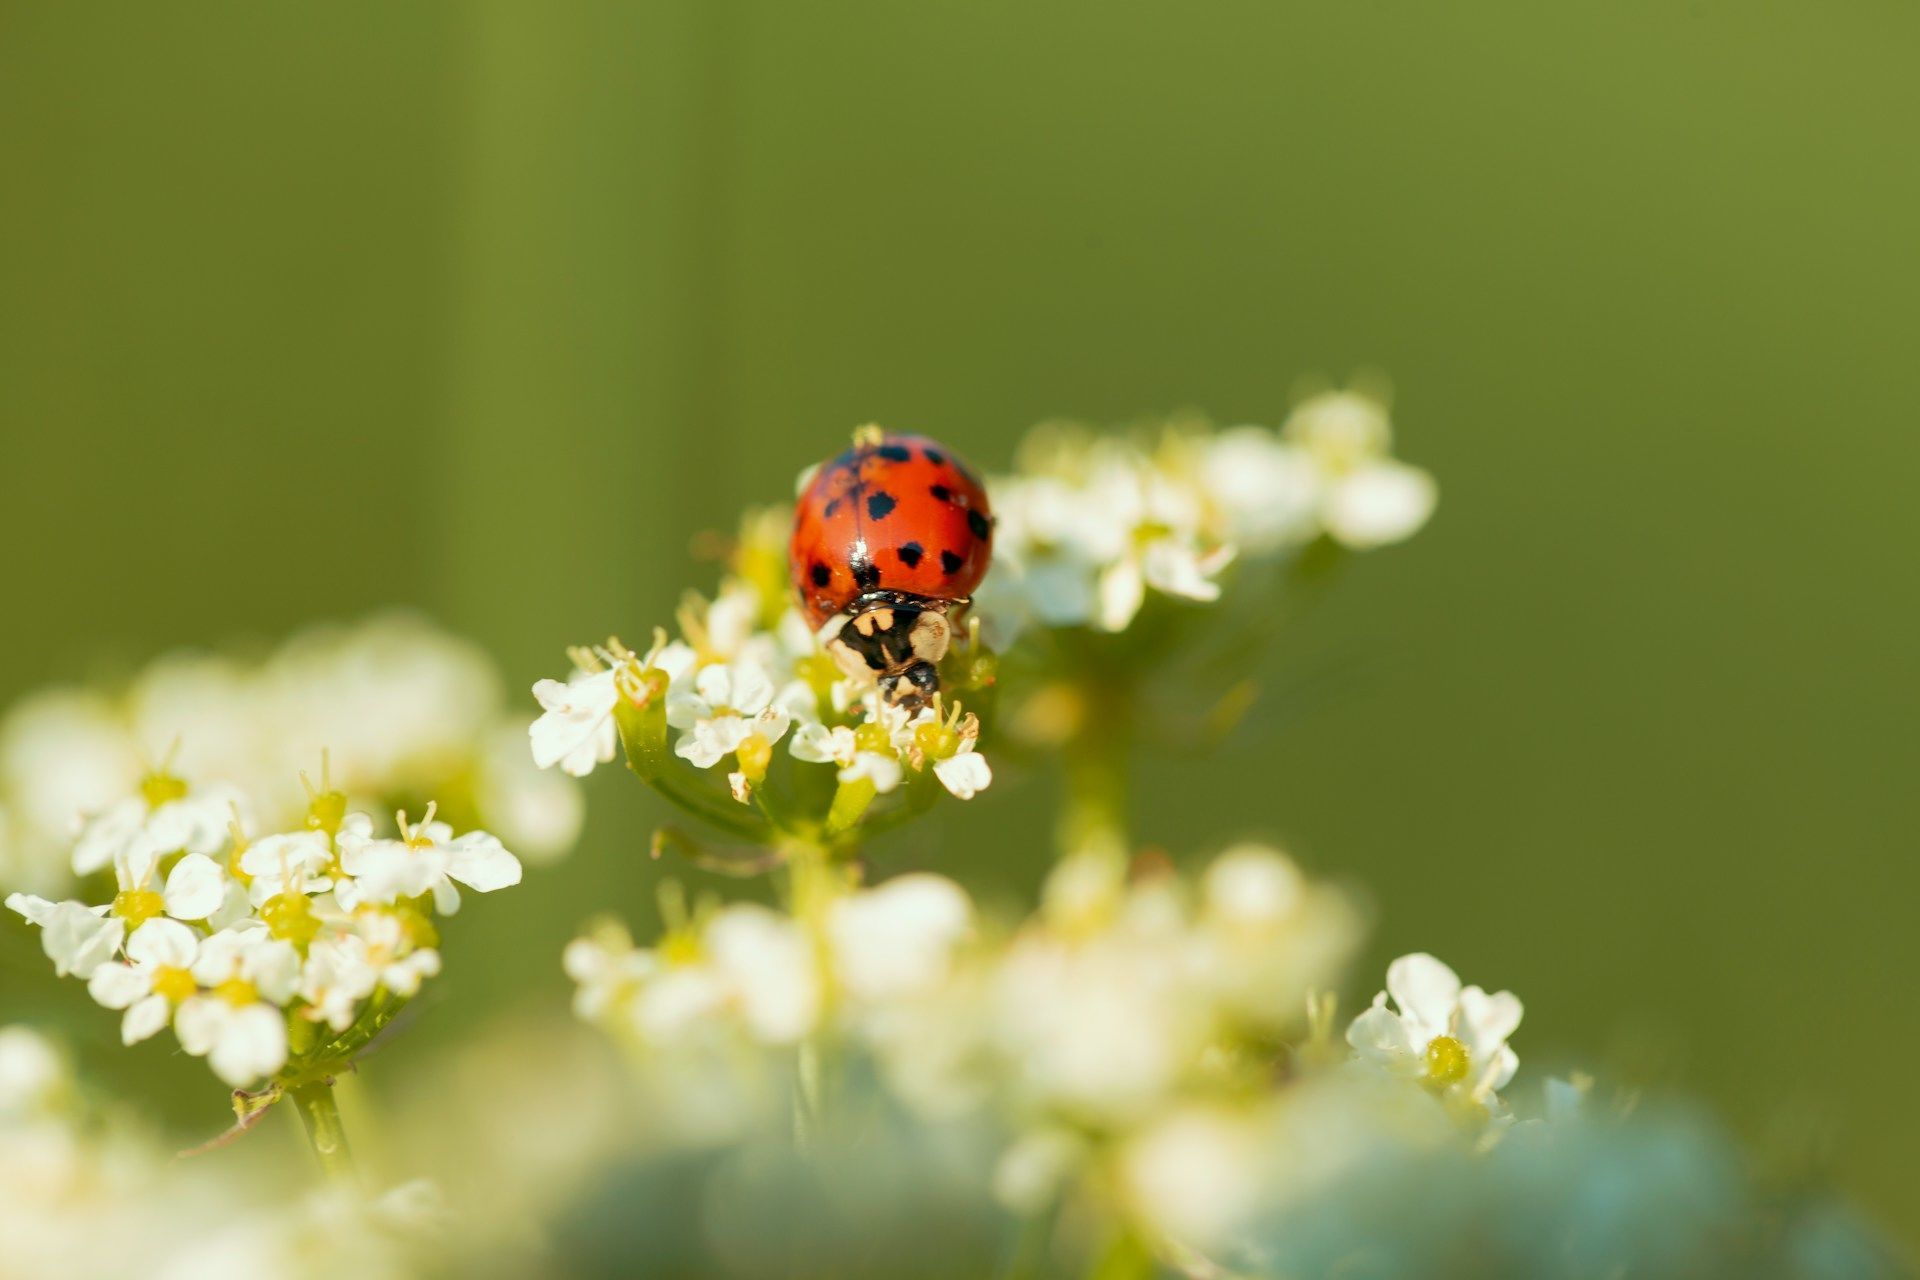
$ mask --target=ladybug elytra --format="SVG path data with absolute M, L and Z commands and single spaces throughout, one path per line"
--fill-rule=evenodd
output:
M 877 682 L 887 701 L 915 710 L 938 690 L 937 664 L 949 649 L 953 612 L 965 607 L 988 569 L 993 523 L 985 490 L 976 474 L 948 448 L 924 436 L 885 434 L 877 428 L 862 428 L 848 450 L 818 467 L 798 499 L 789 556 L 793 586 L 810 623 L 842 671 L 859 682 Z

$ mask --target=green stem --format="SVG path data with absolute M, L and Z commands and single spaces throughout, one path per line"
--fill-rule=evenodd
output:
M 1089 717 L 1064 750 L 1065 794 L 1057 833 L 1060 853 L 1096 852 L 1125 856 L 1132 848 L 1128 798 L 1132 744 L 1131 726 L 1118 711 L 1122 698 L 1092 692 L 1088 696 Z
M 328 1177 L 346 1183 L 356 1182 L 355 1168 L 330 1080 L 314 1080 L 292 1087 L 290 1093 L 317 1158 Z

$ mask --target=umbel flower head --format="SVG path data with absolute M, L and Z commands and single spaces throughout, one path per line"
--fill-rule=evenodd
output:
M 983 723 L 962 701 L 983 694 L 992 683 L 991 660 L 974 631 L 961 636 L 942 663 L 944 693 L 915 710 L 894 704 L 838 668 L 789 596 L 786 581 L 763 570 L 777 559 L 778 522 L 756 512 L 744 522 L 730 572 L 712 600 L 690 595 L 677 614 L 677 638 L 659 629 L 646 653 L 636 653 L 617 641 L 571 651 L 575 668 L 565 680 L 543 679 L 532 690 L 543 711 L 528 731 L 534 763 L 582 777 L 624 748 L 628 767 L 673 803 L 721 830 L 767 848 L 801 843 L 843 848 L 859 829 L 890 824 L 927 808 L 938 791 L 969 800 L 992 783 L 992 769 L 978 749 Z
M 458 909 L 461 886 L 484 894 L 519 883 L 521 864 L 490 833 L 475 831 L 457 837 L 429 811 L 417 825 L 400 816 L 398 839 L 375 838 L 370 818 L 347 811 L 347 798 L 326 781 L 311 790 L 306 822 L 296 830 L 249 837 L 239 805 L 228 800 L 226 825 L 217 840 L 209 836 L 204 799 L 184 782 L 168 777 L 162 786 L 149 779 L 141 795 L 109 807 L 82 832 L 81 844 L 92 850 L 108 844 L 117 890 L 105 904 L 10 894 L 5 904 L 41 929 L 43 947 L 58 972 L 83 978 L 97 1003 L 122 1013 L 121 1038 L 130 1045 L 172 1027 L 182 1048 L 238 1089 L 289 1075 L 325 1075 L 346 1068 L 352 1056 L 440 966 L 432 917 Z
M 437 795 L 443 815 L 464 826 L 484 826 L 536 862 L 561 856 L 576 839 L 583 811 L 578 789 L 567 778 L 533 768 L 522 744 L 526 716 L 508 710 L 500 678 L 484 652 L 410 614 L 386 614 L 350 625 L 309 628 L 257 661 L 191 652 L 163 655 L 120 685 L 49 690 L 29 697 L 0 717 L 0 889 L 59 897 L 110 874 L 117 853 L 140 841 L 161 852 L 214 853 L 226 840 L 234 802 L 241 802 L 248 830 L 293 828 L 304 820 L 299 789 L 286 783 L 323 750 L 333 759 L 333 784 L 357 810 L 380 814 Z M 160 763 L 150 752 L 172 745 Z

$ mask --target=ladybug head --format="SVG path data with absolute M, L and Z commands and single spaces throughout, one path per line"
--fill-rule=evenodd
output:
M 949 602 L 895 592 L 874 592 L 860 598 L 844 613 L 826 624 L 820 636 L 842 671 L 861 683 L 876 683 L 887 702 L 913 711 L 927 704 L 939 688 L 937 665 L 950 645 L 950 624 L 946 614 Z

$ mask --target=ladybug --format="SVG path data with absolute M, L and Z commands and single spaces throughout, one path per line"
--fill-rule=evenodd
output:
M 911 710 L 924 706 L 938 689 L 937 665 L 949 648 L 953 615 L 966 606 L 989 566 L 993 528 L 986 492 L 977 474 L 944 445 L 923 436 L 889 434 L 873 426 L 856 431 L 852 448 L 820 465 L 806 480 L 796 508 L 789 558 L 793 584 L 804 613 L 838 666 L 855 681 L 877 684 L 887 701 Z

